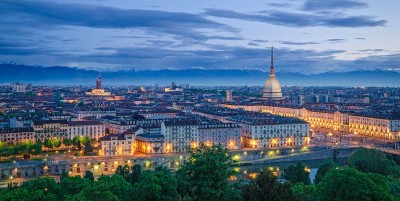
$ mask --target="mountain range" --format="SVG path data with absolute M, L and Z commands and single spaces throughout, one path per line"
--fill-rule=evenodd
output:
M 201 69 L 171 70 L 163 69 L 165 70 L 145 70 L 139 71 L 135 70 L 110 72 L 101 72 L 104 85 L 152 85 L 156 84 L 165 85 L 169 85 L 171 82 L 188 84 L 198 86 L 263 86 L 268 76 L 268 72 L 253 70 L 205 70 Z M 329 72 L 318 74 L 306 74 L 283 72 L 276 72 L 277 76 L 282 86 L 367 86 L 390 87 L 400 87 L 400 73 L 393 71 L 370 70 L 364 71 L 340 72 Z M 44 67 L 10 64 L 0 64 L 0 83 L 2 84 L 18 82 L 23 83 L 31 83 L 35 85 L 93 85 L 100 72 L 93 70 L 86 70 L 78 68 L 57 66 L 49 67 Z

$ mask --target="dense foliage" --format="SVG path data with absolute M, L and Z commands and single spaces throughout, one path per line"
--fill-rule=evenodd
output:
M 356 152 L 349 160 L 349 164 L 343 167 L 337 166 L 332 160 L 320 166 L 313 184 L 309 181 L 309 170 L 300 163 L 287 167 L 280 176 L 263 168 L 255 178 L 248 180 L 234 179 L 236 162 L 232 160 L 231 156 L 226 149 L 216 146 L 209 147 L 202 145 L 199 147 L 191 150 L 191 156 L 187 159 L 176 173 L 172 173 L 167 167 L 157 167 L 153 170 L 144 171 L 139 163 L 132 166 L 119 166 L 113 176 L 101 176 L 95 180 L 92 172 L 86 172 L 84 178 L 78 176 L 72 177 L 65 173 L 61 177 L 58 183 L 53 179 L 48 177 L 40 178 L 25 182 L 19 187 L 12 187 L 0 190 L 0 201 L 32 201 L 46 200 L 99 201 L 176 201 L 218 200 L 225 201 L 256 201 L 260 200 L 281 201 L 354 201 L 358 200 L 379 201 L 400 201 L 400 179 L 397 173 L 399 166 L 388 156 L 378 151 L 362 149 Z M 383 168 L 378 162 L 386 164 Z

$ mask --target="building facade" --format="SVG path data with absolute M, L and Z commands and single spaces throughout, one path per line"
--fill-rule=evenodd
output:
M 71 121 L 73 122 L 68 122 L 68 136 L 71 140 L 75 137 L 88 137 L 92 139 L 96 139 L 97 140 L 105 135 L 105 127 L 101 122 L 97 121 Z
M 101 137 L 100 140 L 101 148 L 99 152 L 99 155 L 103 156 L 107 156 L 128 155 L 134 155 L 135 132 L 129 130 L 119 134 L 112 134 L 105 136 Z
M 68 124 L 66 120 L 44 120 L 40 121 L 33 121 L 32 126 L 35 132 L 35 138 L 39 140 L 43 141 L 46 139 L 63 139 L 68 137 Z
M 2 128 L 4 129 L 0 129 L 0 141 L 5 142 L 13 141 L 14 142 L 35 141 L 35 133 L 33 129 L 34 128 Z
M 168 120 L 161 123 L 161 133 L 165 138 L 165 149 L 164 153 L 184 153 L 188 151 L 192 147 L 196 147 L 200 144 L 198 130 L 199 125 L 197 121 L 193 120 Z
M 227 148 L 231 150 L 237 150 L 241 149 L 241 128 L 239 124 L 231 123 L 221 123 L 217 124 L 207 124 L 201 125 L 198 127 L 199 133 L 199 142 L 209 146 L 214 145 L 221 145 L 225 148 Z

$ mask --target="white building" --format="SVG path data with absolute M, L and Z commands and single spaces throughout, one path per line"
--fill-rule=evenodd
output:
M 5 142 L 13 141 L 15 142 L 34 141 L 35 141 L 35 133 L 33 129 L 34 128 L 2 128 L 4 129 L 0 129 L 0 141 Z
M 242 132 L 242 147 L 257 148 L 280 147 L 289 146 L 301 146 L 309 144 L 309 125 L 305 122 L 301 120 L 295 118 L 281 117 L 270 115 L 265 114 L 261 114 L 257 116 L 255 115 L 245 117 L 241 116 L 232 117 L 230 120 L 236 121 L 241 124 Z
M 71 121 L 73 122 L 68 122 L 68 136 L 71 140 L 75 137 L 88 137 L 92 139 L 96 139 L 97 140 L 105 135 L 105 127 L 101 122 L 97 121 Z
M 12 89 L 14 93 L 25 93 L 26 91 L 26 85 L 18 83 L 14 83 L 13 85 L 13 89 Z
M 165 149 L 164 153 L 184 153 L 188 151 L 192 147 L 197 147 L 199 144 L 199 129 L 198 131 L 199 124 L 194 120 L 168 120 L 161 123 L 161 133 L 165 138 Z
M 371 116 L 349 115 L 349 131 L 355 134 L 362 135 L 373 138 L 387 139 L 389 140 L 400 139 L 400 119 L 393 119 L 389 116 L 381 116 L 383 117 Z
M 100 109 L 96 110 L 90 109 L 79 109 L 75 110 L 65 110 L 63 113 L 72 115 L 77 117 L 78 120 L 83 120 L 83 118 L 87 117 L 91 117 L 100 118 L 106 116 L 116 116 L 116 111 L 114 110 Z
M 271 64 L 269 76 L 265 83 L 265 85 L 263 91 L 263 98 L 269 100 L 279 100 L 283 99 L 282 95 L 281 88 L 280 84 L 276 76 L 275 71 L 273 56 L 273 46 L 271 49 Z
M 226 148 L 233 150 L 241 149 L 241 128 L 239 124 L 231 123 L 219 123 L 217 124 L 206 124 L 200 125 L 198 129 L 199 131 L 199 139 L 200 143 L 202 143 L 208 146 L 215 145 L 221 145 Z
M 106 156 L 127 155 L 134 155 L 134 150 L 135 132 L 129 130 L 119 134 L 111 134 L 100 138 L 101 146 L 99 153 L 100 156 Z
M 46 139 L 63 139 L 68 137 L 68 124 L 66 120 L 44 120 L 40 121 L 33 121 L 32 126 L 35 132 L 35 138 L 40 140 L 42 141 Z

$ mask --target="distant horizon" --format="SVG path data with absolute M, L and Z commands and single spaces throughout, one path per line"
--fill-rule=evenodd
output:
M 195 86 L 263 86 L 268 76 L 269 71 L 264 71 L 240 69 L 185 69 L 179 70 L 161 69 L 159 70 L 154 70 L 102 72 L 103 82 L 105 86 L 151 86 L 157 84 L 168 86 L 174 81 L 179 84 L 183 83 Z M 373 70 L 364 70 L 348 72 L 328 72 L 317 74 L 304 74 L 288 72 L 281 72 L 277 71 L 277 76 L 281 86 L 317 86 L 358 87 L 400 87 L 400 73 L 396 71 L 387 71 L 375 69 Z M 99 71 L 65 67 L 36 67 L 24 65 L 4 64 L 0 64 L 0 83 L 12 83 L 16 82 L 29 83 L 40 85 L 54 86 L 59 85 L 61 81 L 63 86 L 77 86 L 81 85 L 88 86 L 93 86 L 100 72 Z

